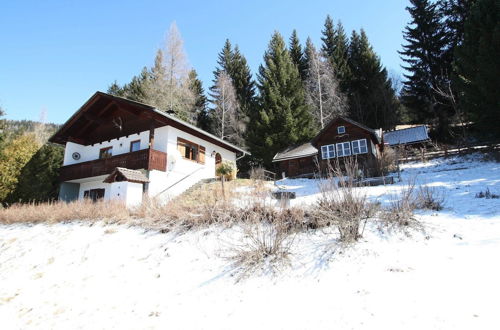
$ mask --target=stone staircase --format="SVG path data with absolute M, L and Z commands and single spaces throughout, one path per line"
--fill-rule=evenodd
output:
M 180 196 L 186 196 L 190 194 L 196 190 L 200 188 L 204 185 L 212 183 L 217 181 L 217 179 L 215 178 L 209 178 L 207 179 L 203 179 L 199 181 L 193 185 L 183 192 Z

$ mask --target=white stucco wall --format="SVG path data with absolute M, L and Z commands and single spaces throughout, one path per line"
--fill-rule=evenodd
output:
M 170 126 L 161 128 L 162 132 L 155 132 L 155 149 L 161 149 L 166 148 L 167 158 L 167 172 L 155 171 L 150 171 L 149 176 L 150 181 L 148 193 L 150 197 L 158 197 L 164 199 L 170 198 L 180 194 L 201 180 L 215 177 L 215 153 L 220 153 L 223 160 L 236 161 L 236 154 L 226 149 L 192 135 L 173 127 Z M 205 147 L 205 164 L 200 164 L 196 162 L 182 158 L 177 148 L 177 137 L 182 138 Z M 166 191 L 164 190 L 188 175 L 190 176 Z

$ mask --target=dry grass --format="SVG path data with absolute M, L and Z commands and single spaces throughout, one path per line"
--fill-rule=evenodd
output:
M 177 226 L 188 228 L 216 223 L 223 223 L 230 225 L 240 219 L 240 208 L 235 206 L 235 201 L 243 199 L 248 201 L 248 205 L 253 205 L 267 196 L 269 189 L 265 184 L 250 180 L 236 180 L 226 183 L 226 198 L 223 197 L 220 183 L 207 184 L 189 193 L 180 196 L 165 203 L 158 200 L 144 196 L 142 205 L 129 209 L 123 203 L 114 201 L 103 201 L 93 202 L 89 200 L 80 200 L 68 203 L 64 202 L 57 202 L 22 204 L 15 204 L 5 208 L 0 208 L 0 223 L 10 224 L 15 223 L 52 223 L 72 221 L 86 221 L 91 222 L 100 221 L 143 226 L 141 227 L 163 231 L 168 231 Z M 246 192 L 239 192 L 240 188 L 249 190 Z
M 87 200 L 82 200 L 68 203 L 62 202 L 30 203 L 31 204 L 15 204 L 6 208 L 0 209 L 0 223 L 8 224 L 17 223 L 40 223 L 38 222 L 53 223 L 71 221 L 94 221 L 98 220 L 110 222 L 118 222 L 130 220 L 131 215 L 123 203 L 106 201 L 94 202 Z

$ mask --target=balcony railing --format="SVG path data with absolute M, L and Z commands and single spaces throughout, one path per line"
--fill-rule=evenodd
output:
M 107 158 L 90 161 L 64 166 L 61 167 L 60 172 L 60 181 L 66 181 L 109 174 L 117 167 L 122 167 L 130 169 L 141 169 L 166 171 L 167 157 L 166 153 L 152 149 L 145 149 L 137 151 L 118 155 Z

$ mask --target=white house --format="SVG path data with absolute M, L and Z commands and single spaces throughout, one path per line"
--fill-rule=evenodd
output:
M 250 154 L 242 149 L 171 115 L 160 111 L 151 106 L 97 91 L 51 138 L 51 142 L 65 145 L 64 161 L 60 174 L 61 185 L 59 198 L 68 201 L 87 197 L 94 199 L 117 199 L 125 201 L 129 205 L 138 205 L 142 200 L 143 194 L 162 199 L 167 199 L 180 194 L 200 180 L 214 178 L 217 165 L 224 161 L 236 162 L 237 158 Z

